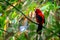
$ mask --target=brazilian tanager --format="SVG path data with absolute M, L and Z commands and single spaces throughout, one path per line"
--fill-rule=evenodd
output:
M 36 17 L 36 22 L 38 23 L 38 27 L 37 32 L 39 34 L 41 34 L 41 31 L 43 27 L 43 23 L 45 23 L 45 19 L 44 15 L 40 9 L 36 9 L 35 11 Z

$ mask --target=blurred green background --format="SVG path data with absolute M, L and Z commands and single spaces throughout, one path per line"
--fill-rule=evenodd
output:
M 37 35 L 36 31 L 38 26 L 37 25 L 33 23 L 34 22 L 36 23 L 36 20 L 34 12 L 36 8 L 37 8 L 41 9 L 44 14 L 45 18 L 45 22 L 44 27 L 42 30 L 42 39 L 45 40 L 60 40 L 60 0 L 0 0 L 0 40 L 36 40 L 35 35 Z M 26 16 L 27 16 L 27 17 L 32 20 L 33 22 L 30 21 L 25 17 Z M 15 7 L 10 6 L 12 5 Z M 19 12 L 20 9 L 21 12 Z M 26 15 L 24 16 L 23 14 L 24 14 Z

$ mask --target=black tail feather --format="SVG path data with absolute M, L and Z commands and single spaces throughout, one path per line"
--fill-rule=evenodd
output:
M 38 26 L 37 33 L 40 34 L 41 34 L 41 31 L 43 27 L 42 24 L 39 24 Z

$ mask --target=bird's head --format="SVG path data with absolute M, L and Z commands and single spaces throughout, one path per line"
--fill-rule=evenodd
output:
M 36 13 L 41 13 L 41 10 L 40 9 L 36 9 L 35 12 Z

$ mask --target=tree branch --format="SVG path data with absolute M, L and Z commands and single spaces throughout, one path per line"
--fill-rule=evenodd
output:
M 6 2 L 13 7 L 18 11 L 30 21 L 33 23 L 38 25 L 39 24 L 34 22 L 26 16 L 23 12 L 14 6 L 12 5 L 7 1 L 4 2 Z

